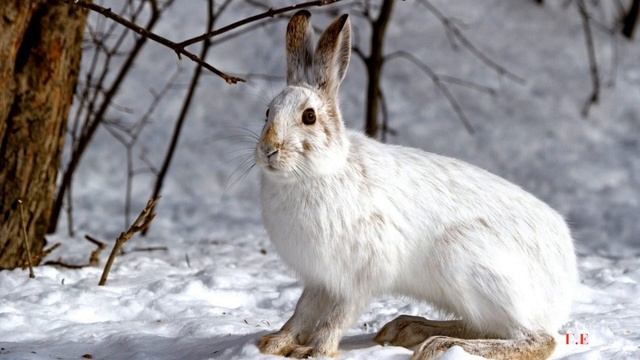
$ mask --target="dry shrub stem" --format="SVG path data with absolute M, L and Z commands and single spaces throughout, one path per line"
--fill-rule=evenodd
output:
M 105 266 L 98 285 L 103 286 L 105 285 L 110 271 L 115 258 L 120 252 L 124 244 L 134 235 L 148 227 L 155 216 L 154 209 L 158 198 L 152 198 L 147 203 L 145 207 L 126 231 L 121 233 L 116 240 Z
M 21 224 L 24 244 L 27 254 L 27 262 L 29 270 L 29 278 L 35 278 L 35 274 L 34 274 L 32 262 L 32 258 L 29 241 L 27 235 L 26 226 L 24 218 L 23 205 L 23 201 L 20 199 L 17 200 L 19 208 Z
M 593 36 L 590 23 L 591 17 L 583 0 L 577 0 L 577 5 L 582 21 L 583 29 L 588 57 L 590 74 L 592 83 L 592 88 L 591 93 L 585 102 L 582 109 L 581 113 L 583 117 L 587 117 L 591 106 L 595 104 L 599 101 L 600 85 L 600 78 L 595 49 Z

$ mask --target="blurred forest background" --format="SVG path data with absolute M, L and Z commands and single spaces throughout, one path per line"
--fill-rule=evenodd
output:
M 159 358 L 210 357 L 212 343 L 229 358 L 255 356 L 251 335 L 257 327 L 269 328 L 292 309 L 299 290 L 276 257 L 261 226 L 257 171 L 252 167 L 253 134 L 261 131 L 266 105 L 284 86 L 284 36 L 287 19 L 300 8 L 309 9 L 317 33 L 336 15 L 349 13 L 353 28 L 353 55 L 340 98 L 346 124 L 384 142 L 411 146 L 465 160 L 517 183 L 563 213 L 574 231 L 584 286 L 570 328 L 587 328 L 606 358 L 621 358 L 638 350 L 640 314 L 629 313 L 640 297 L 640 221 L 640 24 L 640 0 L 317 0 L 77 0 L 0 0 L 0 270 L 33 267 L 41 282 L 25 283 L 21 271 L 0 272 L 0 338 L 19 343 L 25 354 L 43 345 L 67 355 L 89 344 L 108 355 L 114 346 L 153 353 Z M 101 251 L 124 231 L 124 239 L 142 233 L 125 246 L 119 241 L 115 253 L 124 259 L 114 267 L 116 286 L 108 291 L 93 289 L 106 254 Z M 406 313 L 429 312 L 429 308 L 407 308 L 389 299 L 373 304 L 358 331 L 369 333 L 400 309 Z M 160 195 L 160 201 L 135 218 L 148 200 Z M 158 329 L 148 324 L 171 317 L 171 325 Z M 219 333 L 250 335 L 231 338 L 215 338 Z M 163 339 L 140 335 L 147 331 Z

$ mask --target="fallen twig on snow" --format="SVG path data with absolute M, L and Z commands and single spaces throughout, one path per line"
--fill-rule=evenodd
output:
M 132 249 L 127 252 L 144 252 L 163 251 L 168 251 L 168 247 L 164 246 L 152 246 L 148 247 L 135 247 Z
M 47 261 L 42 265 L 57 266 L 58 266 L 71 269 L 81 269 L 86 267 L 89 265 L 83 265 L 73 264 L 67 263 L 59 259 L 60 260 L 53 260 Z

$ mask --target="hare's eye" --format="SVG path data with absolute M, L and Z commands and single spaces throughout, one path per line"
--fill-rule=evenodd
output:
M 302 122 L 306 125 L 310 125 L 314 124 L 316 120 L 316 116 L 315 112 L 312 108 L 308 108 L 303 112 L 302 117 Z
M 269 115 L 269 108 L 267 108 L 266 110 L 265 119 L 265 123 L 268 119 Z

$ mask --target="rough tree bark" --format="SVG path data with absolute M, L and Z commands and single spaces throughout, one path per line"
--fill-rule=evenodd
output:
M 21 228 L 18 199 L 22 199 L 27 236 L 31 249 L 33 264 L 39 263 L 46 243 L 45 236 L 56 183 L 57 172 L 63 146 L 66 121 L 78 75 L 81 55 L 82 37 L 86 15 L 84 10 L 55 1 L 39 0 L 0 0 L 0 264 L 0 268 L 13 268 L 25 265 L 27 258 Z

